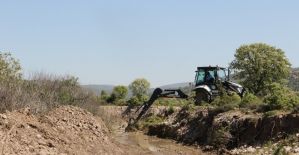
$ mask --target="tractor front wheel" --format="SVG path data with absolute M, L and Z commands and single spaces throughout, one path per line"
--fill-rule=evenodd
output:
M 196 90 L 195 103 L 196 105 L 200 105 L 204 102 L 209 103 L 210 101 L 210 96 L 207 91 L 206 91 L 202 89 L 198 89 L 200 90 Z

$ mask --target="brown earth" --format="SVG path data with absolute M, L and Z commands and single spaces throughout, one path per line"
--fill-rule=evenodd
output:
M 94 117 L 91 113 L 76 107 L 66 106 L 55 109 L 44 116 L 37 116 L 31 115 L 29 109 L 5 113 L 0 115 L 0 154 L 78 154 L 127 154 L 124 148 L 121 148 L 118 143 L 113 142 L 109 136 L 109 132 L 107 128 L 101 120 L 101 119 Z

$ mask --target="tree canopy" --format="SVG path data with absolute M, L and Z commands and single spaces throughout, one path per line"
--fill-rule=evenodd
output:
M 112 94 L 114 94 L 116 98 L 116 99 L 120 100 L 118 99 L 125 99 L 128 94 L 128 88 L 125 86 L 120 86 L 122 85 L 118 86 L 115 86 L 113 90 Z
M 283 50 L 263 43 L 255 43 L 248 45 L 243 45 L 237 49 L 235 55 L 235 59 L 231 63 L 231 68 L 236 69 L 236 77 L 241 80 L 241 83 L 251 92 L 255 94 L 263 94 L 269 90 L 269 85 L 275 82 L 278 83 L 282 83 L 290 76 L 291 65 L 289 61 L 286 57 Z
M 150 83 L 145 79 L 143 78 L 138 79 L 134 80 L 129 86 L 129 88 L 132 92 L 134 97 L 135 96 L 138 96 L 147 95 L 148 92 L 150 87 Z
M 19 61 L 12 57 L 10 53 L 6 53 L 0 52 L 0 82 L 3 83 L 8 83 L 8 82 L 13 80 L 17 80 L 21 79 L 22 74 L 21 73 L 21 67 Z

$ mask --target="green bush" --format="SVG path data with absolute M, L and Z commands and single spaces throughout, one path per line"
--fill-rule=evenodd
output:
M 224 95 L 216 97 L 216 99 L 210 104 L 217 106 L 230 105 L 239 106 L 239 105 L 241 101 L 241 99 L 237 94 L 233 93 L 232 95 L 228 95 L 224 93 Z
M 295 92 L 284 86 L 278 83 L 274 83 L 270 85 L 269 90 L 269 94 L 265 97 L 264 102 L 268 104 L 272 110 L 280 110 L 278 109 L 290 110 L 296 107 L 299 103 L 299 98 L 296 94 Z
M 129 99 L 128 104 L 135 106 L 145 104 L 143 103 L 149 100 L 149 97 L 145 95 L 141 95 L 139 96 L 134 96 Z
M 241 108 L 246 108 L 255 109 L 264 102 L 258 97 L 251 93 L 246 93 L 244 97 L 242 99 L 240 105 Z
M 116 100 L 114 103 L 115 105 L 120 106 L 127 106 L 127 103 L 125 99 L 118 99 L 120 100 Z
M 103 101 L 107 101 L 107 100 L 109 97 L 108 93 L 106 91 L 102 90 L 100 94 L 100 98 L 99 99 Z

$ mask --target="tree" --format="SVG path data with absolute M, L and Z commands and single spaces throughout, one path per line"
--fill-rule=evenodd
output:
M 19 61 L 12 57 L 10 53 L 4 53 L 0 52 L 0 81 L 3 85 L 3 83 L 7 84 L 11 82 L 16 80 L 20 80 L 22 75 L 21 72 L 21 67 Z
M 125 86 L 117 86 L 115 87 L 114 88 L 112 94 L 114 94 L 116 99 L 118 100 L 121 99 L 125 99 L 128 93 L 128 88 Z
M 248 45 L 243 45 L 237 49 L 235 55 L 235 59 L 231 63 L 231 68 L 236 70 L 235 76 L 240 79 L 242 84 L 251 92 L 255 94 L 263 95 L 269 90 L 269 86 L 274 82 L 283 84 L 288 77 L 289 77 L 290 73 L 291 65 L 287 58 L 282 50 L 266 44 L 262 43 L 256 43 Z
M 142 104 L 146 101 L 148 100 L 148 91 L 150 87 L 150 83 L 145 79 L 143 78 L 142 78 L 134 80 L 129 86 L 129 89 L 132 91 L 133 95 L 130 99 L 129 102 L 131 105 L 137 105 Z
M 104 90 L 102 90 L 100 94 L 100 96 L 101 100 L 106 101 L 109 97 L 108 93 Z
M 140 96 L 147 95 L 148 91 L 150 87 L 150 83 L 145 79 L 143 78 L 139 78 L 141 79 L 137 79 L 132 82 L 129 86 L 129 89 L 132 91 L 133 95 L 134 96 L 138 96 L 136 97 Z

